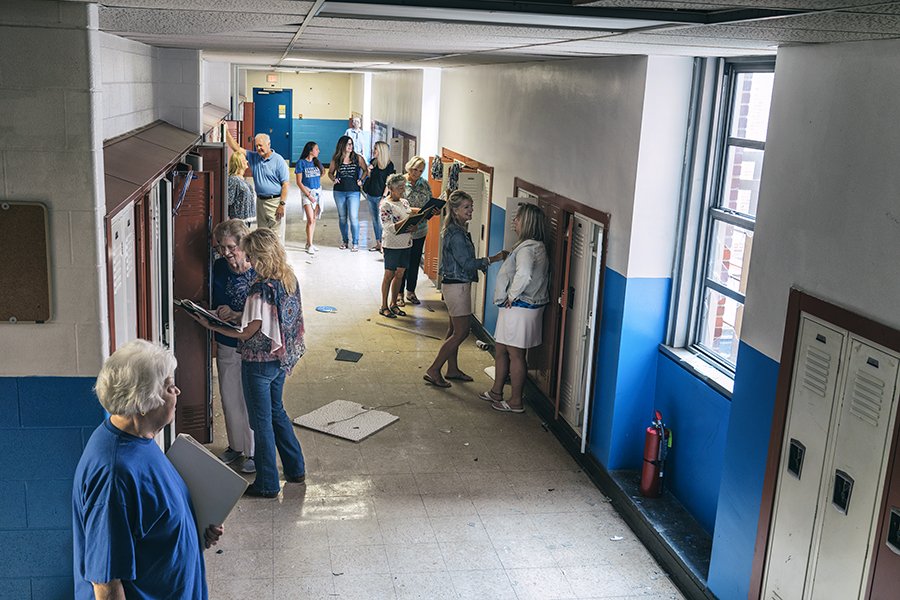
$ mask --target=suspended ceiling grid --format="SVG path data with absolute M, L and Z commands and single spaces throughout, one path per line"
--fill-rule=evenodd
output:
M 290 68 L 385 69 L 464 65 L 620 54 L 659 54 L 701 56 L 732 56 L 775 52 L 779 45 L 873 40 L 900 37 L 900 2 L 879 3 L 862 0 L 735 0 L 728 2 L 704 2 L 653 0 L 598 0 L 594 1 L 534 0 L 447 1 L 419 0 L 350 3 L 273 0 L 106 0 L 100 7 L 100 30 L 155 46 L 204 50 L 204 56 L 216 60 Z M 608 26 L 610 16 L 619 19 Z M 559 18 L 574 20 L 560 24 Z

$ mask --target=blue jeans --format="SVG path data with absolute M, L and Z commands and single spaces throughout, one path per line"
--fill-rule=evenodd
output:
M 337 208 L 339 219 L 339 227 L 343 242 L 348 244 L 348 231 L 347 222 L 349 213 L 350 228 L 352 235 L 352 245 L 358 245 L 359 231 L 358 213 L 359 209 L 360 191 L 342 192 L 344 191 L 332 191 Z
M 379 207 L 382 197 L 366 194 L 368 200 L 371 219 L 376 241 L 381 243 L 382 239 L 382 225 L 380 219 Z
M 279 361 L 265 362 L 254 362 L 242 361 L 242 382 L 250 424 L 254 434 L 256 475 L 253 485 L 256 490 L 265 493 L 276 493 L 281 489 L 275 453 L 277 447 L 286 477 L 297 477 L 305 474 L 305 464 L 301 448 L 294 432 L 293 426 L 284 409 L 282 402 L 282 395 L 285 377 L 285 372 L 280 367 Z

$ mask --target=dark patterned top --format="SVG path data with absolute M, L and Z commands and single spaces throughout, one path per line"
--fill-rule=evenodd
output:
M 304 338 L 305 330 L 299 284 L 295 293 L 289 295 L 281 281 L 270 279 L 259 279 L 251 287 L 243 312 L 243 327 L 255 320 L 261 320 L 260 330 L 249 339 L 238 345 L 243 361 L 252 362 L 264 362 L 279 361 L 282 369 L 289 375 L 296 364 L 306 351 Z
M 214 262 L 213 273 L 212 308 L 217 308 L 224 305 L 237 312 L 243 311 L 246 299 L 252 284 L 258 276 L 252 267 L 243 273 L 236 273 L 232 271 L 225 258 L 219 258 Z M 238 339 L 215 333 L 215 341 L 226 346 L 237 347 Z
M 241 177 L 234 175 L 230 175 L 227 181 L 228 203 L 228 214 L 229 218 L 245 220 L 255 217 L 256 213 L 255 199 L 254 194 L 248 183 Z
M 413 185 L 407 180 L 405 183 L 405 191 L 404 196 L 408 201 L 411 208 L 420 208 L 432 198 L 431 189 L 427 181 L 423 178 L 419 178 Z M 426 237 L 428 229 L 428 220 L 423 220 L 418 225 L 417 229 L 412 232 L 412 239 L 418 239 Z

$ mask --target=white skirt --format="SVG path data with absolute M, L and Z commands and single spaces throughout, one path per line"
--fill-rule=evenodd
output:
M 542 344 L 542 334 L 544 307 L 535 309 L 519 307 L 499 307 L 499 312 L 494 337 L 496 343 L 523 349 L 534 347 Z

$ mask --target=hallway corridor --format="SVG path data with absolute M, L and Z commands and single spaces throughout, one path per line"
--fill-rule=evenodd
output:
M 292 184 L 288 215 L 287 251 L 301 283 L 308 351 L 285 386 L 285 405 L 291 419 L 339 398 L 381 407 L 401 419 L 358 444 L 296 427 L 307 462 L 307 485 L 286 484 L 277 500 L 243 498 L 226 523 L 224 539 L 206 555 L 211 600 L 250 599 L 445 599 L 514 600 L 564 598 L 630 598 L 679 599 L 681 594 L 606 500 L 531 410 L 522 415 L 496 413 L 476 395 L 491 385 L 483 369 L 492 364 L 491 354 L 477 349 L 471 336 L 460 350 L 460 367 L 476 380 L 444 390 L 425 385 L 421 378 L 441 342 L 409 332 L 379 326 L 379 322 L 443 337 L 448 319 L 438 291 L 420 273 L 420 306 L 406 306 L 408 317 L 389 320 L 378 316 L 382 255 L 365 250 L 372 245 L 366 205 L 361 206 L 360 253 L 336 249 L 340 239 L 331 193 L 325 191 L 326 211 L 316 233 L 317 256 L 304 253 L 305 234 L 296 186 Z M 217 397 L 214 453 L 226 446 L 224 422 Z M 365 353 L 359 363 L 335 362 L 335 347 Z M 335 315 L 315 312 L 318 305 L 336 306 Z

